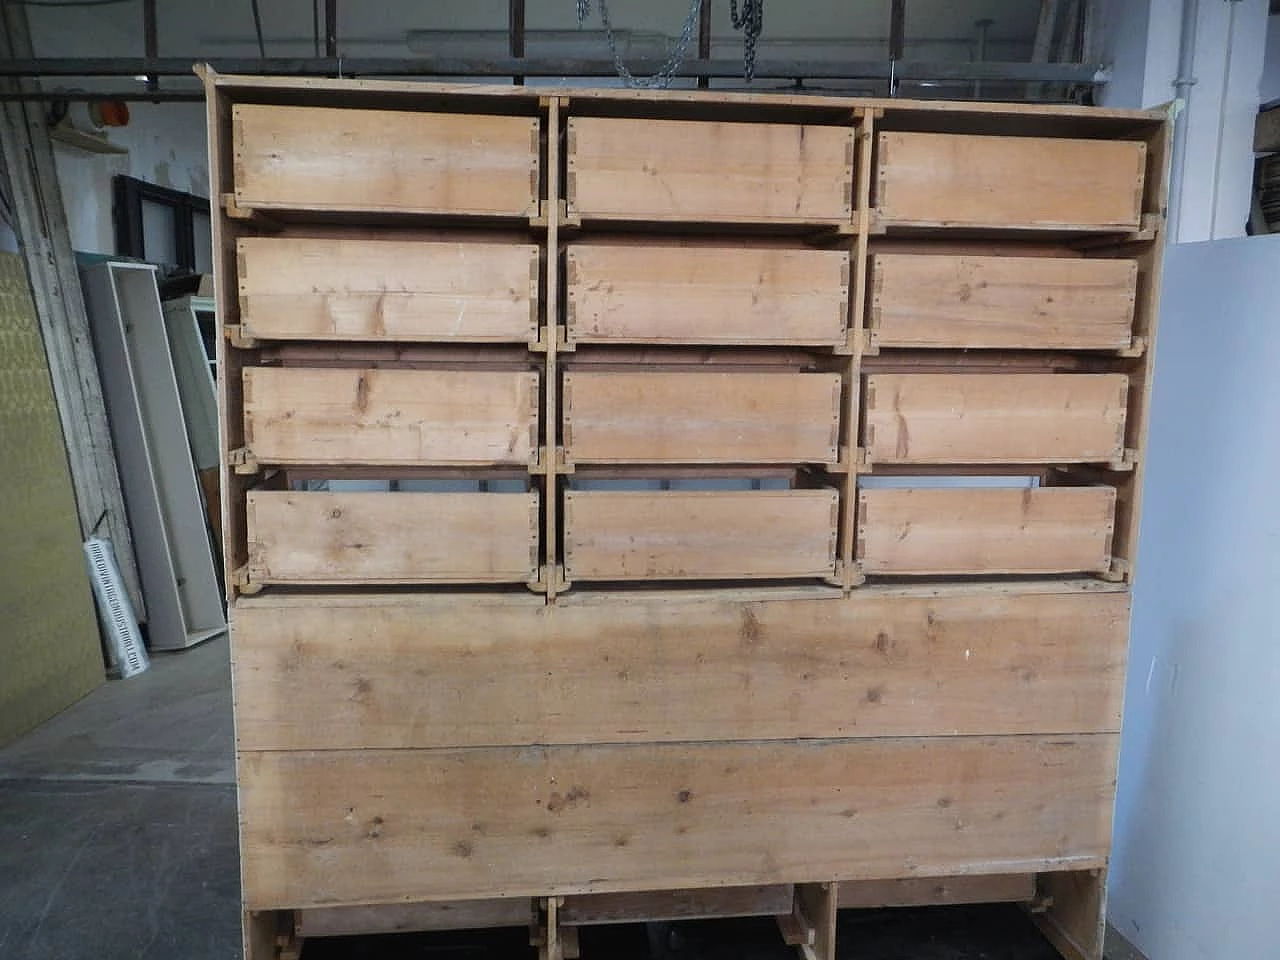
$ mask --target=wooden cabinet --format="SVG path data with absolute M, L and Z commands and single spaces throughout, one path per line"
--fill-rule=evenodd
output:
M 1159 272 L 1166 118 L 1159 113 L 720 94 L 257 81 L 208 75 L 217 218 L 223 478 L 234 651 L 244 902 L 252 960 L 273 957 L 279 930 L 366 932 L 534 922 L 548 960 L 583 922 L 781 913 L 811 960 L 833 960 L 837 907 L 1039 899 L 1036 919 L 1072 960 L 1101 960 L 1101 900 L 1108 860 Z

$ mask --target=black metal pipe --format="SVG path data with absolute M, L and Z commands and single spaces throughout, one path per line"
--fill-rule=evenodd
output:
M 509 54 L 512 58 L 521 59 L 525 58 L 525 0 L 509 0 L 509 16 L 508 20 L 509 44 Z M 516 85 L 524 85 L 524 75 L 514 75 L 513 80 Z
M 462 76 L 505 78 L 517 75 L 545 77 L 615 77 L 615 66 L 610 60 L 557 58 L 459 58 L 437 57 L 397 58 L 163 58 L 41 58 L 0 60 L 0 77 L 129 77 L 145 74 L 164 76 L 189 76 L 195 63 L 208 62 L 216 71 L 233 74 L 330 77 L 338 75 L 370 77 L 385 76 L 421 77 Z M 902 80 L 966 81 L 981 80 L 1018 82 L 1037 81 L 1097 85 L 1110 80 L 1110 69 L 1099 64 L 943 61 L 897 61 L 895 74 Z M 859 61 L 760 60 L 755 75 L 763 79 L 848 79 L 887 80 L 891 71 L 888 60 Z M 685 77 L 741 78 L 741 60 L 686 60 L 678 73 Z M 654 72 L 662 65 L 659 60 L 641 60 L 631 65 L 635 73 Z
M 337 22 L 337 0 L 325 0 L 325 14 L 324 18 L 325 36 L 325 57 L 333 60 L 338 57 L 337 48 L 338 37 Z
M 144 50 L 146 59 L 156 59 L 158 55 L 158 37 L 156 0 L 143 0 L 143 18 Z M 158 77 L 154 74 L 147 74 L 145 82 L 147 91 L 156 91 L 158 87 Z
M 889 57 L 894 60 L 903 60 L 905 51 L 905 24 L 906 0 L 891 0 L 889 46 Z
M 703 0 L 699 10 L 698 39 L 698 56 L 700 60 L 709 61 L 711 54 L 711 43 L 712 19 L 711 0 Z M 701 75 L 698 79 L 698 88 L 705 89 L 709 87 L 709 78 Z

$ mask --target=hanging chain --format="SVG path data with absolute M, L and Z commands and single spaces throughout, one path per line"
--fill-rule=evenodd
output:
M 756 61 L 757 42 L 763 28 L 763 0 L 743 0 L 740 12 L 737 0 L 730 0 L 730 9 L 733 28 L 744 31 L 744 77 L 749 83 L 754 77 Z
M 686 56 L 696 30 L 701 6 L 704 0 L 691 0 L 690 10 L 679 37 L 656 73 L 647 77 L 638 77 L 632 74 L 622 60 L 608 8 L 608 0 L 597 0 L 607 41 L 617 74 L 629 88 L 664 89 L 668 87 Z M 583 25 L 590 13 L 590 0 L 577 0 L 577 12 L 579 27 Z

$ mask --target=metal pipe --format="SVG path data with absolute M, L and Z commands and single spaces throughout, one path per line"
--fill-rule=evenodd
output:
M 698 39 L 698 56 L 700 60 L 709 60 L 711 51 L 712 13 L 710 0 L 703 0 L 699 10 Z M 709 88 L 709 77 L 698 77 L 698 88 L 703 89 Z
M 1171 174 L 1167 216 L 1176 243 L 1181 233 L 1180 216 L 1187 145 L 1187 126 L 1192 88 L 1197 82 L 1194 76 L 1194 57 L 1197 38 L 1199 0 L 1183 0 L 1181 21 L 1177 72 L 1173 82 L 1177 106 L 1173 133 Z
M 513 58 L 523 59 L 525 55 L 525 0 L 509 0 L 508 21 L 508 53 Z M 513 80 L 516 85 L 524 85 L 524 75 L 514 75 Z
M 414 77 L 463 76 L 504 78 L 516 75 L 547 77 L 615 77 L 613 61 L 600 59 L 560 58 L 455 58 L 435 56 L 406 58 L 99 58 L 44 58 L 0 59 L 0 77 L 130 77 L 153 73 L 159 76 L 190 76 L 194 64 L 207 62 L 218 72 L 234 74 L 331 77 L 339 75 L 375 77 L 379 76 Z M 965 83 L 980 80 L 1021 82 L 1025 81 L 1100 84 L 1110 80 L 1110 69 L 1100 64 L 1032 64 L 1015 62 L 901 61 L 894 65 L 899 78 L 912 81 L 929 80 Z M 757 77 L 792 80 L 796 78 L 888 80 L 891 61 L 801 60 L 760 60 L 757 66 Z M 679 74 L 686 77 L 741 78 L 742 62 L 734 59 L 685 60 Z M 632 65 L 636 72 L 657 70 L 662 62 L 656 59 L 643 59 Z
M 158 38 L 156 0 L 143 0 L 143 16 L 144 50 L 146 58 L 155 59 L 158 55 Z M 155 74 L 147 74 L 145 83 L 148 91 L 154 91 L 158 89 L 158 79 Z
M 338 57 L 337 48 L 338 37 L 337 18 L 337 0 L 325 0 L 324 17 L 325 39 L 325 58 L 334 59 Z
M 983 18 L 974 22 L 977 33 L 975 62 L 982 63 L 986 61 L 986 53 L 989 28 L 993 25 L 994 20 L 990 18 Z M 976 80 L 974 84 L 973 93 L 974 99 L 981 99 L 983 89 L 981 80 Z

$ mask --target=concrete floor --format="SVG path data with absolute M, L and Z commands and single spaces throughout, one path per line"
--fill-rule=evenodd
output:
M 240 960 L 239 891 L 231 710 L 227 642 L 223 637 L 182 653 L 155 656 L 150 672 L 127 681 L 114 681 L 0 753 L 0 958 L 39 960 Z M 849 912 L 841 915 L 841 957 L 862 960 L 1050 960 L 1057 956 L 1015 907 Z M 771 921 L 726 921 L 675 926 L 588 928 L 581 938 L 586 960 L 659 957 L 690 960 L 791 958 Z M 304 960 L 345 960 L 464 956 L 477 960 L 532 956 L 524 930 L 315 941 L 307 945 Z

